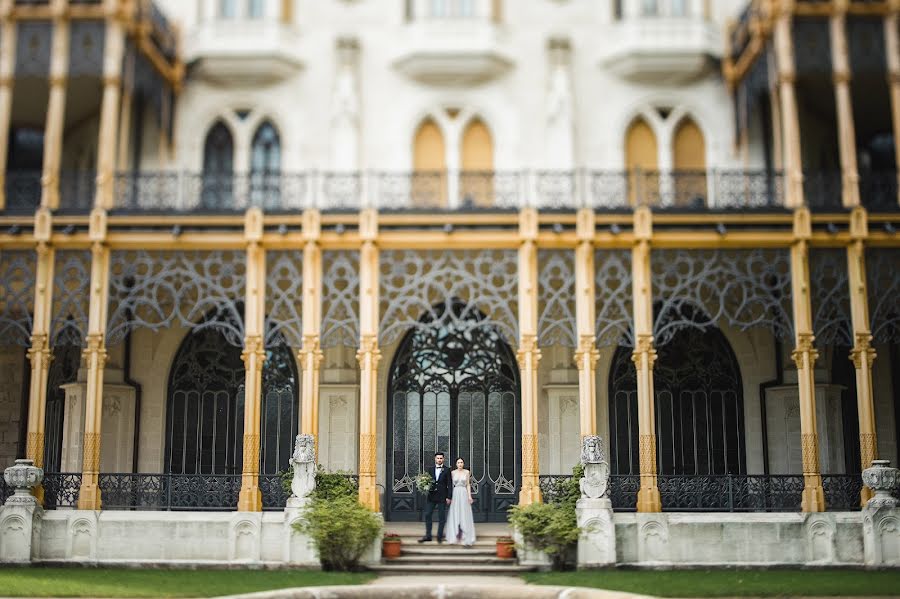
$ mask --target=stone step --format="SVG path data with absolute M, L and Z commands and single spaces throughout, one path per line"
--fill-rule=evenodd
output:
M 388 575 L 395 574 L 446 575 L 448 570 L 446 563 L 430 564 L 402 564 L 384 563 L 370 568 L 375 573 Z M 514 575 L 524 572 L 534 571 L 536 569 L 529 566 L 485 564 L 487 565 L 466 565 L 465 574 L 491 575 Z
M 412 546 L 402 545 L 402 555 L 450 555 L 479 556 L 490 557 L 496 555 L 496 548 L 492 546 L 466 548 L 457 546 L 451 546 L 446 548 L 442 547 Z
M 512 558 L 498 558 L 495 556 L 488 556 L 476 555 L 472 556 L 464 555 L 401 555 L 400 557 L 387 560 L 384 563 L 397 564 L 415 563 L 418 564 L 440 563 L 447 564 L 500 564 L 517 565 L 516 559 Z

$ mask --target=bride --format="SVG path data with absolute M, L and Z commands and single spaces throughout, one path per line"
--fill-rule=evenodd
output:
M 460 543 L 467 547 L 472 546 L 476 539 L 472 508 L 473 499 L 471 493 L 471 472 L 465 469 L 465 461 L 459 457 L 456 461 L 456 469 L 451 472 L 453 492 L 446 524 L 446 542 L 451 543 Z

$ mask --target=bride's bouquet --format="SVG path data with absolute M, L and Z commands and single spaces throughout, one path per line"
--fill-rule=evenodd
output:
M 426 495 L 432 491 L 436 483 L 432 475 L 426 472 L 423 472 L 418 475 L 415 480 L 416 487 L 418 491 Z

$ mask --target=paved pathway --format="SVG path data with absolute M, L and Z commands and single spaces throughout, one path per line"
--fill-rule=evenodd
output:
M 401 575 L 391 576 L 382 576 L 366 584 L 381 586 L 389 585 L 394 586 L 453 584 L 466 585 L 501 585 L 505 586 L 516 585 L 525 585 L 524 579 L 518 577 L 504 576 L 489 576 L 461 575 L 448 570 L 447 577 L 423 576 L 405 576 Z

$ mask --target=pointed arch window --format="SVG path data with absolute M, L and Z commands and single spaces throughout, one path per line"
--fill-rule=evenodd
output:
M 229 129 L 222 121 L 217 121 L 208 132 L 204 145 L 202 207 L 206 209 L 221 209 L 231 205 L 233 197 L 233 171 L 234 149 L 233 138 Z
M 279 202 L 280 192 L 281 149 L 280 137 L 277 130 L 271 122 L 265 121 L 258 128 L 253 138 L 251 148 L 251 168 L 250 173 L 251 199 L 252 205 L 268 207 L 277 206 Z

